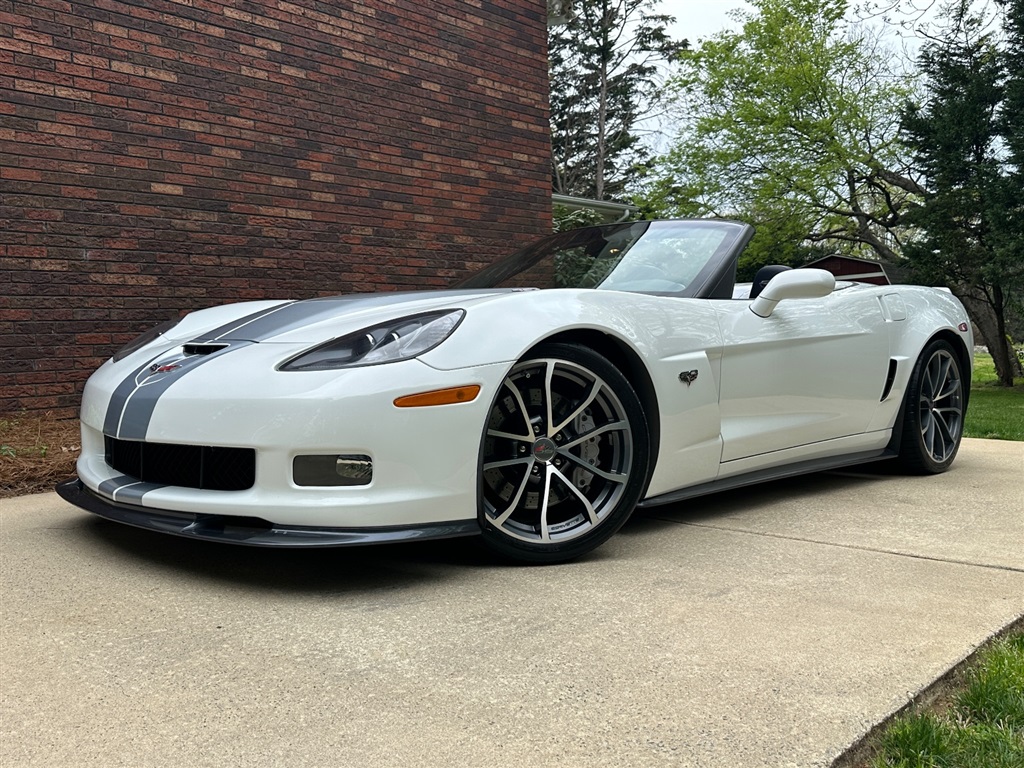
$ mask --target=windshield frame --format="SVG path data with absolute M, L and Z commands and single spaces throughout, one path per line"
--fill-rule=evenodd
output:
M 600 239 L 606 239 L 633 227 L 644 227 L 629 248 L 649 234 L 657 233 L 663 236 L 683 223 L 692 227 L 723 230 L 723 238 L 690 282 L 681 290 L 639 290 L 593 287 L 579 290 L 624 290 L 628 292 L 688 298 L 731 298 L 735 280 L 738 257 L 754 233 L 753 228 L 742 222 L 726 219 L 673 219 L 669 220 L 634 221 L 580 228 L 550 235 L 534 242 L 507 257 L 488 265 L 471 275 L 454 284 L 451 288 L 464 289 L 497 288 L 504 282 L 567 249 L 582 246 Z

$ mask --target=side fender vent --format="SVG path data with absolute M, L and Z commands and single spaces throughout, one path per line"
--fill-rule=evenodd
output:
M 886 380 L 880 400 L 880 402 L 885 400 L 889 395 L 894 383 L 897 371 L 897 361 L 894 359 L 890 359 L 888 369 Z

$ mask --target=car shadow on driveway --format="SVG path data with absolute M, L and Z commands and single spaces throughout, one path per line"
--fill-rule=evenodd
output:
M 466 572 L 537 567 L 507 563 L 484 548 L 477 537 L 355 547 L 295 549 L 238 546 L 195 540 L 142 530 L 86 516 L 78 525 L 81 534 L 127 567 L 158 570 L 215 582 L 224 582 L 257 590 L 287 591 L 297 593 L 366 593 L 465 578 Z M 645 537 L 671 535 L 671 523 L 717 525 L 744 513 L 755 500 L 758 506 L 777 506 L 781 515 L 787 507 L 821 493 L 885 479 L 874 475 L 823 473 L 737 489 L 660 507 L 639 510 L 616 536 L 628 537 L 632 544 Z M 608 544 L 573 563 L 596 563 L 624 556 Z M 543 568 L 557 570 L 574 567 L 571 563 Z
M 777 507 L 780 515 L 785 514 L 786 505 L 805 504 L 809 499 L 833 492 L 854 493 L 878 482 L 884 482 L 889 479 L 882 471 L 882 464 L 870 464 L 848 470 L 821 472 L 768 482 L 759 483 L 659 506 L 638 509 L 632 519 L 651 519 L 693 524 L 722 522 L 745 512 L 754 507 Z
M 146 571 L 154 569 L 209 581 L 226 582 L 258 590 L 288 591 L 302 593 L 370 592 L 376 590 L 393 590 L 429 581 L 449 578 L 453 570 L 491 568 L 496 565 L 472 540 L 464 538 L 448 540 L 358 547 L 300 549 L 255 547 L 194 540 L 138 529 L 96 518 L 89 518 L 82 521 L 81 534 L 114 558 Z

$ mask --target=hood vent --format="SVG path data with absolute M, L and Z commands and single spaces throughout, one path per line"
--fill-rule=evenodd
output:
M 197 355 L 209 355 L 219 351 L 228 347 L 229 343 L 209 343 L 194 342 L 183 345 L 183 353 L 188 356 Z

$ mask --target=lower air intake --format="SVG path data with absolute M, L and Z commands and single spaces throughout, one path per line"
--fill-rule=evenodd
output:
M 128 476 L 139 480 L 158 484 L 212 490 L 235 491 L 251 488 L 255 481 L 255 449 L 183 445 L 121 440 L 105 435 L 105 458 L 108 465 Z

